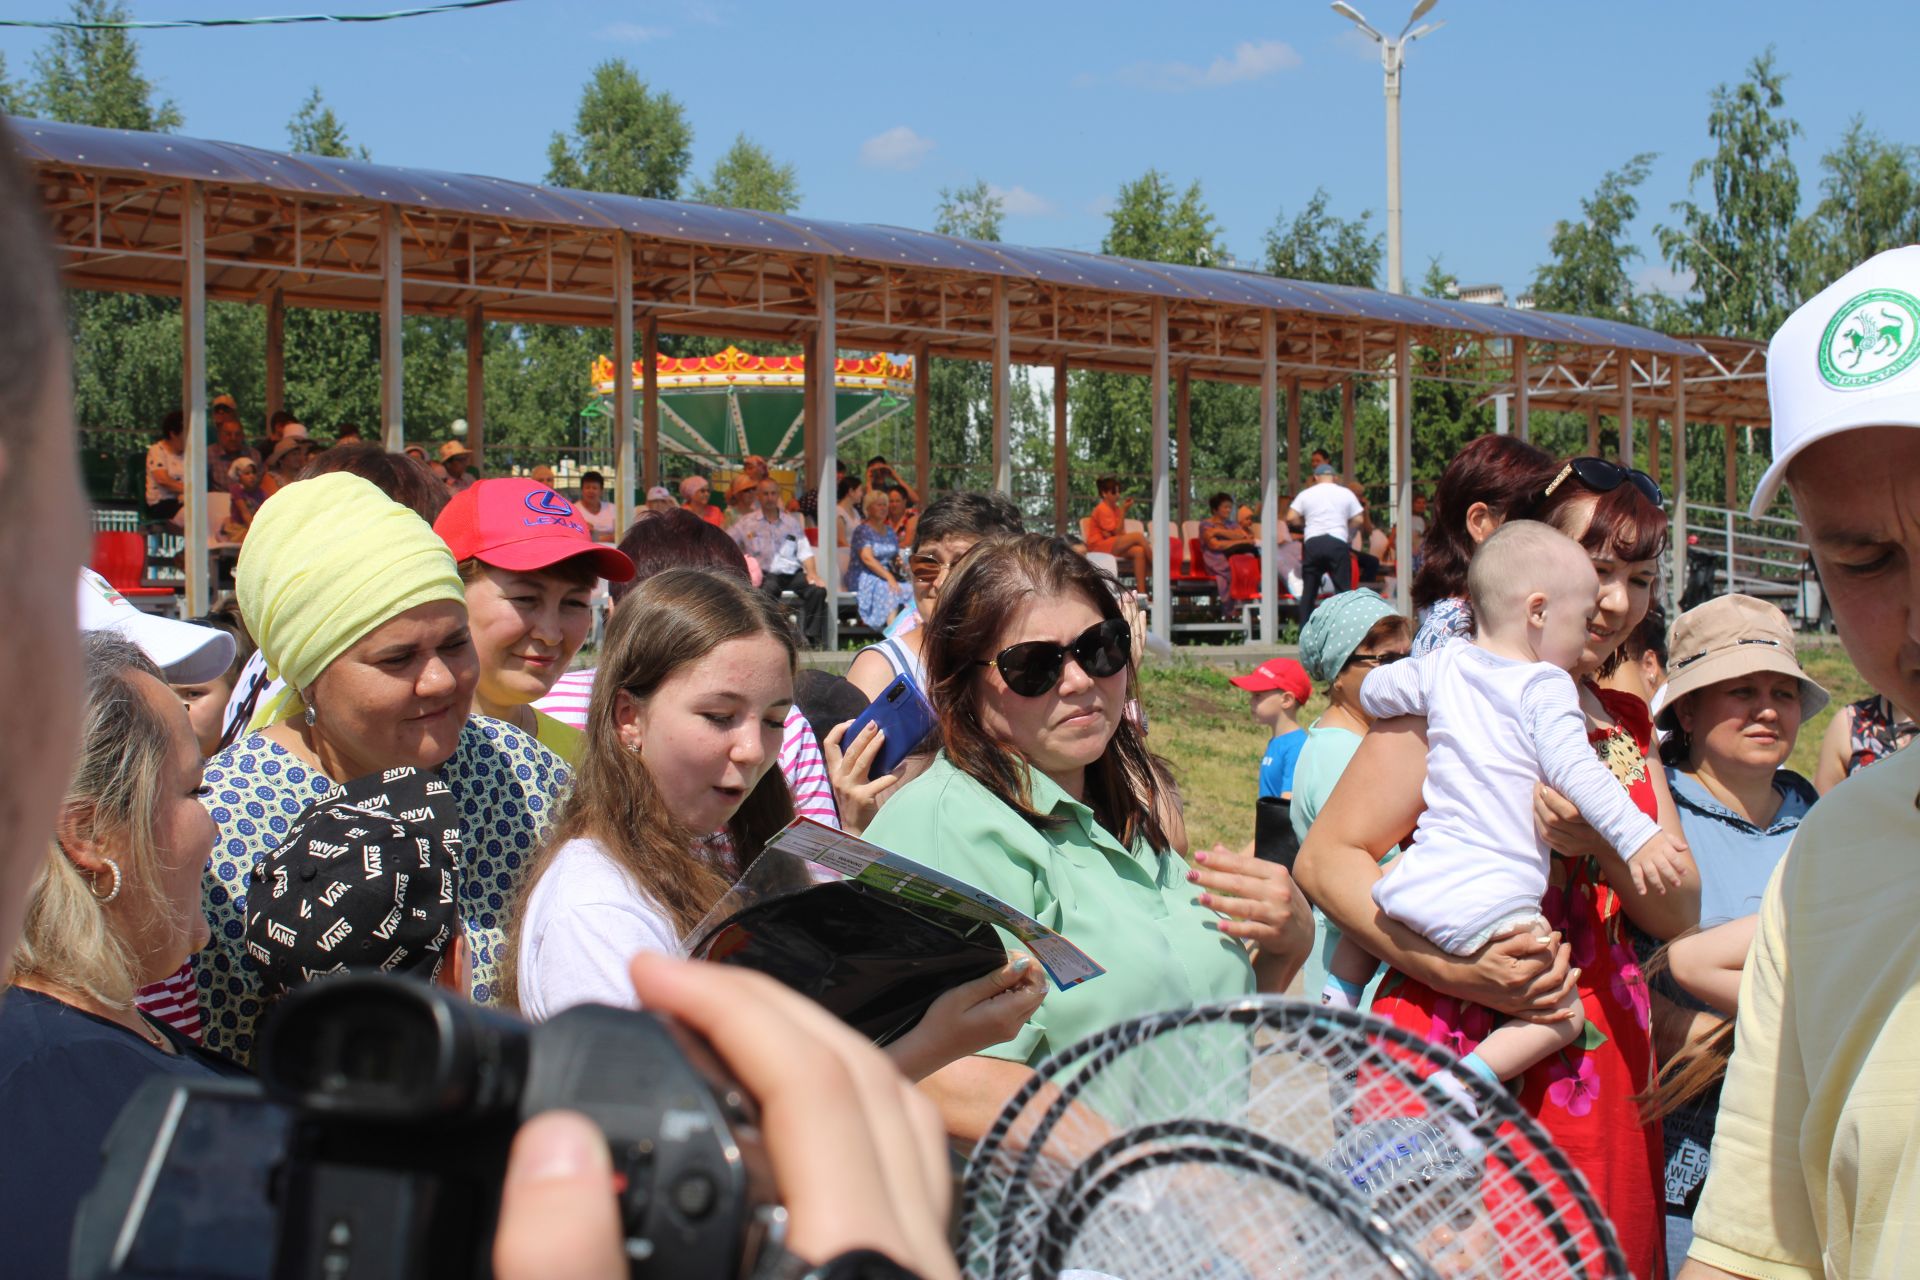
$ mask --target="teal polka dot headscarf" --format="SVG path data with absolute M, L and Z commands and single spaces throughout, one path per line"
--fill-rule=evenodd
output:
M 1330 683 L 1339 673 L 1368 632 L 1380 619 L 1396 615 L 1396 611 L 1377 593 L 1366 589 L 1356 589 L 1332 596 L 1319 603 L 1299 638 L 1302 663 L 1316 684 Z

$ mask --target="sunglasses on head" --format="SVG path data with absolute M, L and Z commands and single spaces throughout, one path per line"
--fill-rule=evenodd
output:
M 1029 641 L 1009 646 L 989 661 L 982 660 L 975 665 L 996 667 L 1010 690 L 1023 697 L 1040 697 L 1054 688 L 1061 679 L 1069 654 L 1089 677 L 1106 678 L 1125 670 L 1131 657 L 1132 635 L 1125 618 L 1112 618 L 1093 625 L 1066 646 L 1048 641 Z
M 1569 460 L 1544 491 L 1542 497 L 1550 497 L 1570 475 L 1596 494 L 1610 492 L 1624 483 L 1632 483 L 1644 497 L 1656 506 L 1664 506 L 1664 495 L 1658 483 L 1645 472 L 1600 457 L 1582 456 Z

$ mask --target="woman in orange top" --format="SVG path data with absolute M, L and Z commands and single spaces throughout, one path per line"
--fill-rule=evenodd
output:
M 1105 552 L 1131 562 L 1136 584 L 1146 584 L 1150 570 L 1150 547 L 1145 533 L 1124 530 L 1125 512 L 1133 504 L 1134 498 L 1119 499 L 1119 479 L 1112 475 L 1099 477 L 1097 484 L 1099 499 L 1091 515 L 1091 529 L 1087 540 L 1089 551 Z

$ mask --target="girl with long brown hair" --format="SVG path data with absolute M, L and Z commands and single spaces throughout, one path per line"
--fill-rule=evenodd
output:
M 991 892 L 1069 937 L 1107 971 L 1094 981 L 1048 995 L 1024 1029 L 944 1068 L 924 1082 L 955 1137 L 978 1138 L 1044 1055 L 1129 1017 L 1251 993 L 1285 990 L 1311 944 L 1311 920 L 1282 867 L 1216 848 L 1196 855 L 1194 868 L 1174 852 L 1167 827 L 1175 811 L 1138 722 L 1124 713 L 1133 674 L 1132 641 L 1115 582 L 1058 538 L 1027 535 L 982 541 L 951 573 L 929 625 L 925 656 L 944 747 L 927 770 L 888 800 L 867 832 L 871 839 Z
M 795 812 L 776 762 L 793 693 L 796 653 L 792 630 L 774 602 L 735 577 L 676 568 L 655 575 L 624 599 L 613 613 L 587 719 L 585 748 L 572 789 L 528 876 L 525 896 L 509 927 L 508 1000 L 536 1021 L 580 1003 L 634 1004 L 627 964 L 639 952 L 678 953 L 681 943 Z M 908 1035 L 888 1048 L 903 1071 L 917 1075 L 1016 1029 L 1037 1001 L 1036 974 L 1022 956 L 988 977 L 949 992 Z

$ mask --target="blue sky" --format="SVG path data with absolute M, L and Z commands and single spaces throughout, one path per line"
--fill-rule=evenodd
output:
M 550 133 L 568 124 L 593 64 L 616 55 L 685 104 L 695 129 L 695 172 L 704 172 L 740 131 L 797 167 L 808 214 L 927 227 L 941 188 L 984 178 L 1006 197 L 1008 241 L 1096 249 L 1105 228 L 1104 207 L 1121 184 L 1156 166 L 1182 184 L 1198 178 L 1235 254 L 1257 259 L 1264 230 L 1324 185 L 1342 215 L 1384 208 L 1382 77 L 1374 47 L 1319 0 L 1169 4 L 975 0 L 968 5 L 776 4 L 726 0 L 524 0 L 492 9 L 378 25 L 158 32 L 141 36 L 145 70 L 185 112 L 187 134 L 282 148 L 285 122 L 314 84 L 378 161 L 540 180 Z M 1435 254 L 1464 282 L 1525 286 L 1543 257 L 1556 218 L 1571 217 L 1603 172 L 1642 150 L 1660 153 L 1642 202 L 1643 279 L 1666 283 L 1651 229 L 1686 192 L 1688 167 L 1706 152 L 1707 96 L 1771 43 L 1788 75 L 1788 110 L 1805 129 L 1794 154 L 1811 201 L 1820 157 L 1859 113 L 1895 142 L 1915 142 L 1915 116 L 1897 106 L 1909 89 L 1920 6 L 1879 5 L 1857 22 L 1847 10 L 1804 3 L 1619 0 L 1581 5 L 1510 0 L 1440 0 L 1446 28 L 1411 47 L 1403 105 L 1407 275 L 1415 284 Z M 378 10 L 402 0 L 131 0 L 138 18 Z M 9 72 L 24 75 L 41 35 L 0 30 Z M 1376 26 L 1398 30 L 1413 0 L 1354 0 Z M 12 15 L 62 17 L 65 0 L 8 0 Z

